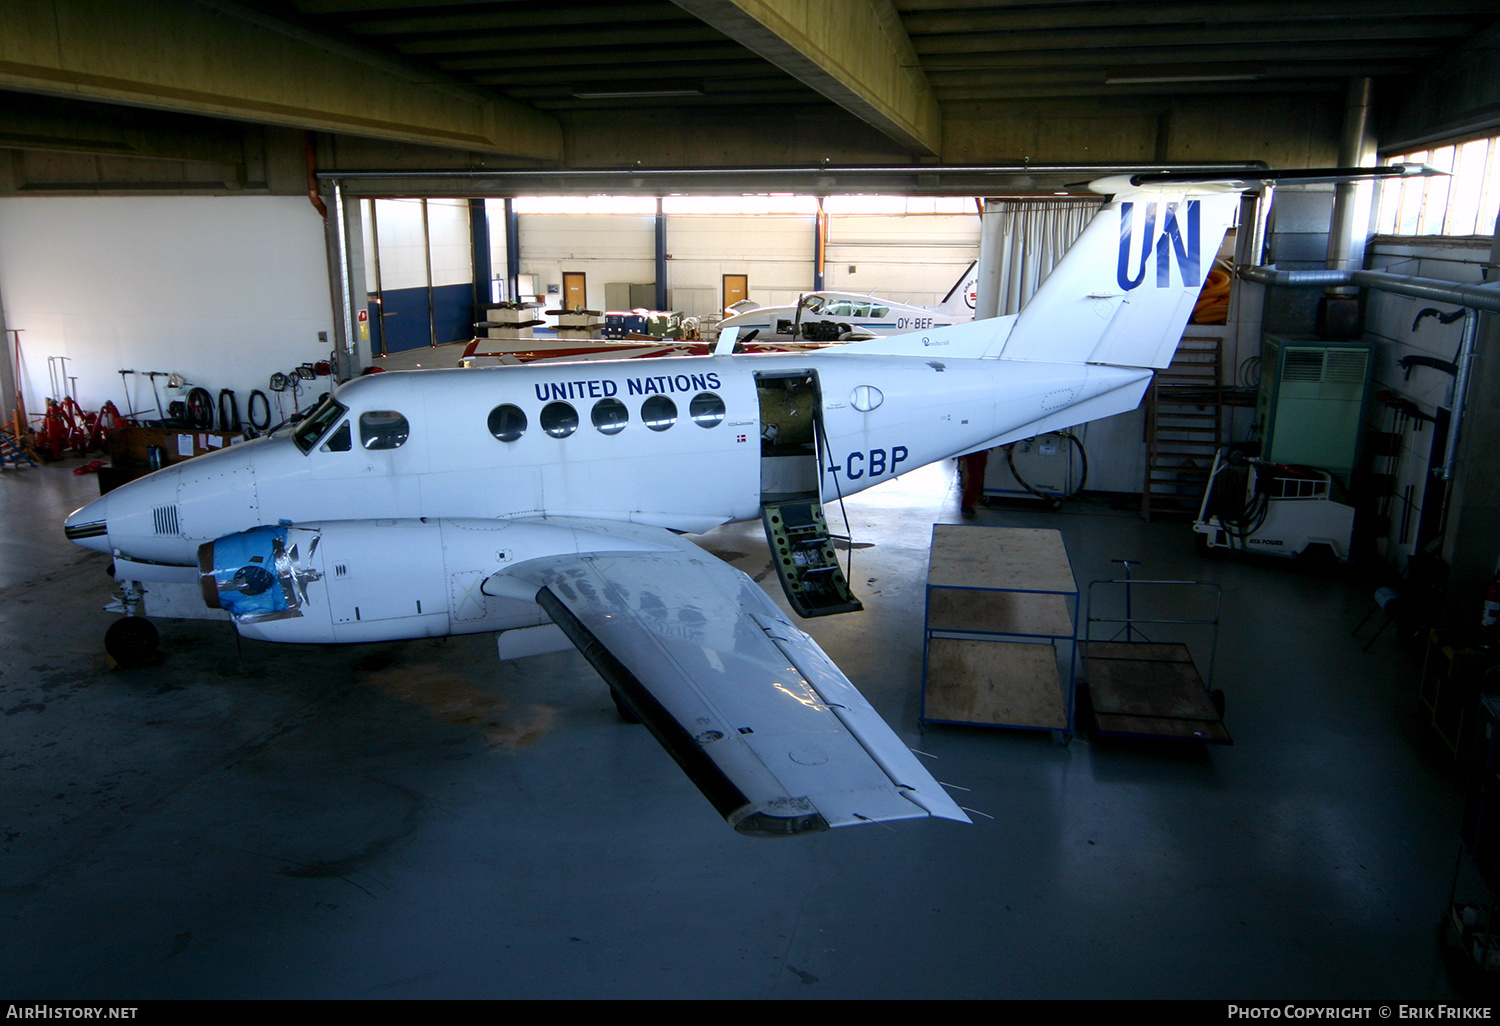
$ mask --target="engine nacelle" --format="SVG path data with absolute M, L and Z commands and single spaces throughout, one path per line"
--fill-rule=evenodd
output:
M 205 602 L 209 607 L 226 609 L 237 624 L 250 624 L 301 616 L 307 601 L 307 585 L 323 578 L 316 556 L 321 537 L 317 530 L 279 526 L 262 526 L 209 542 L 198 548 L 199 576 Z
M 208 608 L 227 610 L 241 635 L 261 640 L 313 643 L 379 641 L 508 630 L 551 622 L 534 601 L 537 587 L 507 573 L 516 565 L 545 556 L 590 551 L 657 550 L 664 546 L 657 532 L 627 524 L 576 523 L 565 520 L 385 519 L 263 526 L 219 538 L 198 548 L 199 584 Z

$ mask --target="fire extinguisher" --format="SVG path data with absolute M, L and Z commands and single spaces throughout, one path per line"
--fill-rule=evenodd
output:
M 1500 569 L 1497 569 L 1494 577 L 1488 586 L 1484 598 L 1481 621 L 1481 630 L 1486 635 L 1494 635 L 1500 622 Z

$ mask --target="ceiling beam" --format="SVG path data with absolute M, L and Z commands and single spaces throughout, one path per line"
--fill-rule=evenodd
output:
M 989 53 L 1068 49 L 1104 50 L 1119 47 L 1154 47 L 1166 52 L 1178 46 L 1206 46 L 1236 47 L 1256 44 L 1314 42 L 1326 46 L 1358 41 L 1402 41 L 1460 39 L 1473 35 L 1481 26 L 1478 20 L 1417 22 L 1406 19 L 1360 18 L 1338 23 L 1300 22 L 1233 23 L 1150 27 L 1118 27 L 1016 32 L 983 32 L 918 36 L 912 41 L 916 51 L 924 56 L 964 53 Z
M 938 154 L 941 146 L 941 111 L 891 0 L 846 0 L 835 5 L 815 0 L 675 0 L 677 5 L 743 45 L 917 154 Z
M 1379 17 L 1394 17 L 1429 22 L 1446 17 L 1494 16 L 1494 0 L 1425 0 L 1420 6 L 1408 0 L 1363 0 L 1355 9 L 1345 0 L 1223 0 L 1212 8 L 1160 3 L 1117 3 L 1076 8 L 1059 7 L 1054 4 L 1009 9 L 913 11 L 902 16 L 910 37 L 933 34 L 1085 28 L 1203 25 L 1236 22 L 1322 21 L 1328 23 Z
M 0 88 L 219 116 L 261 123 L 545 160 L 563 159 L 562 129 L 554 118 L 500 97 L 485 94 L 316 35 L 230 2 L 179 3 L 166 0 L 34 0 L 6 5 L 5 30 L 0 36 Z

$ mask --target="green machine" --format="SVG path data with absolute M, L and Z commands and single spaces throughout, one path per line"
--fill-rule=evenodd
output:
M 1347 488 L 1358 459 L 1365 407 L 1374 360 L 1374 343 L 1306 340 L 1267 335 L 1263 339 L 1261 377 L 1256 409 L 1256 429 L 1262 443 L 1262 459 L 1273 463 L 1310 466 L 1328 471 Z

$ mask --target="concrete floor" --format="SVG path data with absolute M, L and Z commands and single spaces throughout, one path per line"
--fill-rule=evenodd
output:
M 1417 712 L 1414 656 L 1385 634 L 1366 653 L 1351 635 L 1374 587 L 1357 573 L 1313 574 L 1282 563 L 1199 559 L 1187 528 L 1080 503 L 1081 513 L 981 510 L 977 524 L 1060 528 L 1080 582 L 1117 575 L 1111 558 L 1140 558 L 1143 574 L 1219 580 L 1227 594 L 1216 684 L 1226 691 L 1233 748 L 1162 747 L 971 727 L 918 726 L 925 566 L 932 522 L 960 523 L 950 466 L 920 470 L 851 501 L 855 586 L 867 610 L 803 624 L 943 781 L 969 788 L 961 802 L 994 818 L 864 827 L 781 841 L 745 839 L 731 831 L 643 729 L 621 723 L 599 678 L 572 652 L 499 665 L 489 636 L 352 647 L 241 646 L 223 623 L 161 622 L 166 660 L 150 670 L 109 671 L 102 649 L 107 562 L 62 540 L 61 518 L 95 491 L 67 465 L 0 472 L 0 924 L 0 993 L 12 999 L 574 997 L 823 998 L 1258 998 L 1431 999 L 1456 996 L 1435 943 L 1456 854 L 1459 776 Z M 758 524 L 715 530 L 701 542 L 755 576 L 770 567 Z

